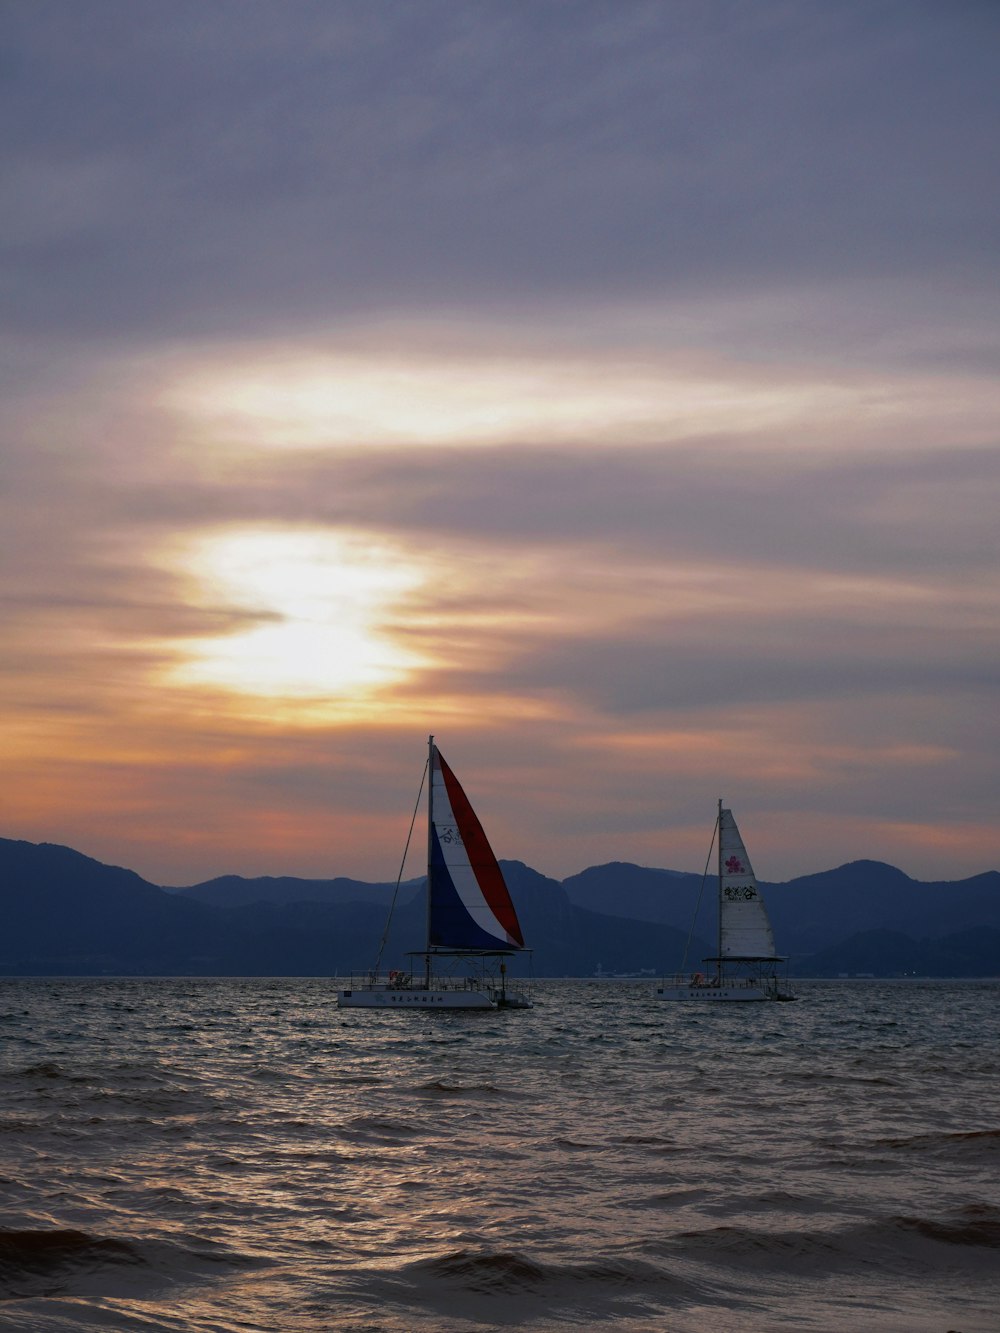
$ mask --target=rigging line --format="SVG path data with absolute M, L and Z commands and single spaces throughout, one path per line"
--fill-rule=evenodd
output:
M 372 979 L 377 980 L 378 972 L 384 948 L 386 944 L 392 917 L 396 902 L 412 835 L 420 805 L 421 799 L 430 761 L 429 756 L 425 763 L 400 865 L 383 932 L 379 945 L 376 959 L 372 974 Z
M 717 815 L 708 852 L 689 933 L 685 946 L 682 962 L 681 972 L 685 972 L 687 968 L 687 956 L 693 936 L 711 860 L 717 832 L 719 827 L 719 816 Z

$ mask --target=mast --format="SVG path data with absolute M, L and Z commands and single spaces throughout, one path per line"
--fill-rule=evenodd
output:
M 722 798 L 719 798 L 718 805 L 717 828 L 718 856 L 718 945 L 717 949 L 719 982 L 721 987 L 723 979 L 723 968 L 722 953 L 723 933 L 722 918 L 723 912 L 722 891 L 723 869 L 722 828 Z
M 428 742 L 429 749 L 428 770 L 429 774 L 428 791 L 428 823 L 427 868 L 426 917 L 425 950 L 425 986 L 430 989 L 430 948 L 431 930 L 433 855 L 433 803 L 434 781 L 434 736 L 430 734 Z

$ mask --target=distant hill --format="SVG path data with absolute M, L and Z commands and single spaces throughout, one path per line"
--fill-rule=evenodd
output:
M 0 972 L 22 974 L 63 974 L 212 972 L 224 967 L 233 950 L 233 938 L 226 922 L 201 904 L 176 899 L 127 869 L 107 866 L 70 849 L 56 845 L 0 840 Z
M 763 893 L 782 947 L 797 954 L 811 954 L 852 932 L 899 930 L 915 938 L 940 939 L 968 929 L 1000 928 L 1000 873 L 993 871 L 959 881 L 915 881 L 894 867 L 865 859 L 835 869 L 782 883 L 763 885 Z
M 246 878 L 235 875 L 227 875 L 185 888 L 170 888 L 165 890 L 191 900 L 218 907 L 235 907 L 260 902 L 289 904 L 299 902 L 324 902 L 330 904 L 365 902 L 388 908 L 396 886 L 390 883 L 369 883 L 341 877 L 329 880 L 315 880 L 290 877 L 272 877 Z M 399 888 L 399 901 L 408 901 L 421 889 L 423 878 L 402 881 Z
M 951 977 L 976 977 L 997 975 L 1000 956 L 1000 929 L 982 928 L 957 933 L 937 939 L 914 939 L 900 932 L 885 930 L 875 930 L 857 934 L 839 944 L 808 957 L 798 974 L 813 977 L 833 977 L 847 975 Z
M 187 891 L 169 891 L 146 882 L 131 871 L 105 865 L 65 847 L 0 839 L 0 974 L 129 975 L 329 975 L 365 972 L 371 965 L 386 922 L 386 905 L 392 887 L 340 879 L 327 881 L 225 877 Z M 569 901 L 561 885 L 516 862 L 502 863 L 532 952 L 531 963 L 535 975 L 589 975 L 600 967 L 607 971 L 672 968 L 680 965 L 686 933 L 578 908 Z M 424 911 L 419 892 L 422 880 L 403 884 L 382 961 L 395 966 L 424 940 Z
M 702 885 L 702 877 L 696 874 L 644 867 L 621 861 L 589 868 L 564 880 L 562 885 L 572 903 L 591 910 L 605 910 L 613 903 L 616 914 L 638 920 L 663 923 L 685 931 L 689 930 Z M 705 885 L 703 907 L 708 915 L 714 904 L 715 879 L 709 879 Z M 706 928 L 710 934 L 714 926 L 710 921 Z
M 364 972 L 373 964 L 394 886 L 339 878 L 327 880 L 226 876 L 184 889 L 155 887 L 128 869 L 108 866 L 65 847 L 0 839 L 0 974 L 334 975 Z M 761 888 L 773 919 L 779 952 L 790 956 L 791 975 L 1000 975 L 1000 873 L 991 872 L 962 881 L 923 884 L 878 861 L 857 861 L 833 870 Z M 713 950 L 716 881 L 696 875 L 619 863 L 592 867 L 560 884 L 519 862 L 501 862 L 528 941 L 536 976 L 678 970 L 685 955 L 690 969 Z M 423 879 L 410 879 L 401 885 L 382 964 L 402 965 L 405 953 L 419 948 L 424 935 Z M 688 932 L 700 896 L 698 930 L 688 945 Z
M 979 927 L 1000 928 L 1000 873 L 992 871 L 962 881 L 916 882 L 895 867 L 863 859 L 835 869 L 779 883 L 759 882 L 773 924 L 779 952 L 798 958 L 826 949 L 855 933 L 878 930 L 898 930 L 910 936 L 936 938 Z M 584 907 L 613 903 L 617 914 L 689 929 L 702 887 L 702 876 L 640 867 L 622 862 L 591 868 L 562 882 L 571 901 Z M 710 935 L 714 929 L 716 881 L 713 873 L 705 882 L 698 918 L 699 932 Z

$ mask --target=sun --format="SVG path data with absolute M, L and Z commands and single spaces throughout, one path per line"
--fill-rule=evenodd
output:
M 265 528 L 210 534 L 174 554 L 171 563 L 184 574 L 188 605 L 229 624 L 225 632 L 187 637 L 171 673 L 174 683 L 220 688 L 235 693 L 303 699 L 318 699 L 363 694 L 400 680 L 421 663 L 416 654 L 395 640 L 390 629 L 395 607 L 422 583 L 422 575 L 402 552 L 355 535 L 318 530 L 279 530 Z

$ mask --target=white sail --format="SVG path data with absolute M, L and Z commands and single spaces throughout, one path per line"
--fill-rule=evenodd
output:
M 720 840 L 720 958 L 725 959 L 774 959 L 775 951 L 773 933 L 744 844 L 731 811 L 723 808 L 720 812 L 719 836 Z

